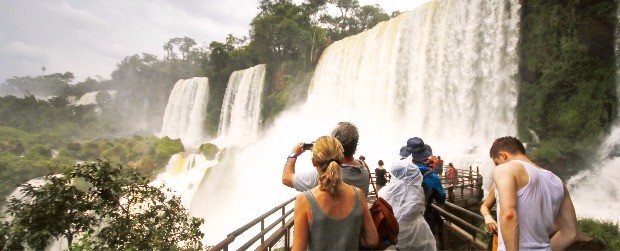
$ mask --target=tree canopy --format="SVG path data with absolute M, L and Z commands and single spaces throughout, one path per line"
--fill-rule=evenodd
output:
M 67 241 L 69 249 L 84 248 L 99 250 L 197 250 L 202 248 L 201 240 L 204 234 L 198 229 L 204 220 L 189 216 L 187 210 L 182 206 L 178 197 L 165 195 L 162 187 L 154 187 L 148 184 L 148 179 L 140 175 L 132 169 L 127 170 L 119 165 L 111 165 L 106 160 L 92 163 L 80 164 L 65 171 L 60 175 L 48 175 L 45 179 L 45 183 L 39 186 L 25 184 L 21 186 L 23 198 L 12 198 L 7 205 L 9 221 L 0 225 L 0 249 L 22 249 L 24 245 L 36 249 L 43 249 L 49 244 L 50 240 L 62 238 Z

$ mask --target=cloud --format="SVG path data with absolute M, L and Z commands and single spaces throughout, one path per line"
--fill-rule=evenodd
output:
M 23 42 L 17 41 L 11 41 L 7 42 L 0 42 L 0 56 L 8 58 L 23 58 L 31 61 L 35 61 L 39 62 L 45 58 L 45 51 L 40 48 L 33 46 L 31 46 Z
M 99 75 L 108 78 L 117 63 L 127 56 L 142 53 L 148 53 L 163 56 L 163 44 L 172 38 L 186 36 L 194 39 L 200 45 L 206 45 L 213 41 L 223 41 L 228 33 L 237 36 L 248 36 L 251 20 L 258 12 L 258 0 L 187 0 L 179 1 L 157 0 L 48 0 L 44 1 L 34 0 L 0 1 L 0 81 L 15 74 L 19 76 L 41 74 L 40 69 L 42 65 L 46 65 L 48 72 L 74 72 L 79 80 L 89 76 Z M 421 0 L 404 1 L 400 0 L 360 0 L 362 5 L 379 3 L 389 14 L 393 8 L 408 6 Z
M 61 1 L 61 2 L 57 4 L 47 3 L 43 3 L 43 7 L 48 9 L 50 12 L 50 14 L 54 13 L 58 15 L 67 19 L 68 21 L 78 23 L 83 27 L 96 28 L 105 28 L 109 27 L 109 23 L 105 20 L 101 18 L 96 16 L 92 13 L 88 11 L 75 8 L 70 3 L 65 1 Z

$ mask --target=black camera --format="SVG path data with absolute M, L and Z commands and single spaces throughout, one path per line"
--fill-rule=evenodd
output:
M 313 143 L 304 143 L 303 146 L 303 150 L 311 150 L 312 146 L 313 148 Z

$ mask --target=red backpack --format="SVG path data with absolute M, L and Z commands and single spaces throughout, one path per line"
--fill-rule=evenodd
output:
M 370 209 L 370 213 L 377 231 L 379 239 L 377 249 L 385 250 L 389 245 L 395 245 L 398 241 L 399 225 L 397 220 L 394 215 L 393 210 L 390 204 L 381 197 L 377 197 L 377 200 L 373 204 Z

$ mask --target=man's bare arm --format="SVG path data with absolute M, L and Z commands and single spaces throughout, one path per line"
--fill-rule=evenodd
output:
M 556 215 L 555 223 L 557 224 L 558 230 L 552 238 L 551 241 L 551 250 L 564 250 L 570 246 L 576 239 L 578 235 L 577 232 L 577 223 L 575 209 L 567 189 L 564 185 L 564 198 L 562 202 L 557 217 Z
M 287 160 L 284 166 L 284 167 L 282 175 L 282 183 L 287 186 L 293 188 L 294 188 L 293 181 L 293 179 L 295 174 L 295 170 L 296 158 L 287 158 Z M 298 157 L 300 155 L 304 152 L 303 147 L 303 143 L 299 143 L 292 149 L 291 153 L 295 153 Z
M 282 183 L 287 186 L 293 188 L 293 182 L 292 182 L 295 172 L 295 167 L 296 159 L 294 158 L 288 158 L 284 166 L 284 167 L 282 175 Z
M 494 184 L 490 187 L 488 196 L 487 197 L 483 203 L 480 208 L 480 212 L 483 217 L 484 217 L 485 223 L 485 228 L 489 231 L 496 232 L 498 231 L 497 226 L 497 224 L 493 217 L 491 213 L 491 209 L 495 203 L 495 196 L 494 194 L 495 186 Z
M 510 162 L 505 164 L 497 166 L 494 170 L 495 189 L 497 189 L 500 203 L 500 210 L 499 214 L 500 228 L 506 250 L 519 250 L 519 226 L 518 217 L 516 209 L 517 203 L 517 194 L 516 167 Z

